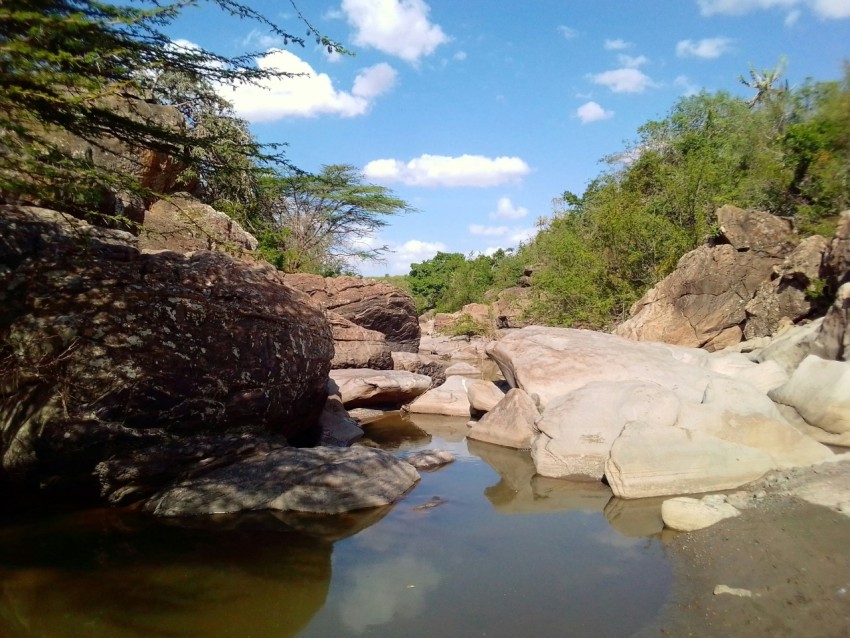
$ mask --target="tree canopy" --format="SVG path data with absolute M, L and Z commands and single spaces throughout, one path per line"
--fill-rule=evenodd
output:
M 110 170 L 86 157 L 69 153 L 62 135 L 71 135 L 97 146 L 114 139 L 131 147 L 152 150 L 173 158 L 214 189 L 221 190 L 222 176 L 250 168 L 287 163 L 278 146 L 257 144 L 237 121 L 210 118 L 211 113 L 196 108 L 199 103 L 212 104 L 215 84 L 257 82 L 272 77 L 288 76 L 287 72 L 262 68 L 254 62 L 260 54 L 252 53 L 234 57 L 222 56 L 205 49 L 175 44 L 162 30 L 184 10 L 199 0 L 138 0 L 137 6 L 125 6 L 93 0 L 5 0 L 0 7 L 0 138 L 0 194 L 83 211 L 92 207 L 105 190 L 119 189 L 149 197 L 156 190 L 123 171 Z M 287 32 L 248 6 L 232 0 L 208 0 L 233 18 L 254 20 L 287 43 L 304 45 L 304 39 Z M 181 105 L 185 127 L 152 116 L 145 109 L 117 108 L 116 103 L 129 100 Z M 325 46 L 344 52 L 341 46 L 318 33 L 299 13 L 309 35 Z M 182 100 L 181 90 L 192 86 L 193 100 Z M 247 158 L 247 162 L 233 164 L 234 157 Z M 219 102 L 219 116 L 227 109 Z
M 287 271 L 309 271 L 330 274 L 338 273 L 362 260 L 378 260 L 389 250 L 387 246 L 375 246 L 368 243 L 375 231 L 387 225 L 387 217 L 414 211 L 405 201 L 394 196 L 388 188 L 364 182 L 362 175 L 357 167 L 337 164 L 324 166 L 317 175 L 294 171 L 286 175 L 268 176 L 264 181 L 265 198 L 268 203 L 267 221 L 260 233 L 261 245 L 266 257 L 280 268 Z

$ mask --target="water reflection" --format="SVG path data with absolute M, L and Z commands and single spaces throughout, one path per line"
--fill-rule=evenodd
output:
M 78 513 L 3 530 L 0 534 L 0 635 L 9 638 L 37 636 L 63 637 L 122 637 L 181 636 L 227 637 L 262 636 L 288 637 L 297 635 L 325 602 L 331 578 L 331 542 L 271 526 L 198 529 L 162 525 L 148 518 L 109 511 Z
M 466 419 L 419 415 L 412 419 L 396 414 L 365 427 L 367 437 L 396 452 L 427 448 L 450 449 L 460 461 L 423 476 L 418 486 L 397 505 L 334 516 L 273 512 L 159 521 L 140 514 L 110 511 L 50 517 L 0 528 L 0 637 L 223 637 L 318 638 L 372 635 L 387 637 L 563 635 L 577 636 L 628 635 L 650 620 L 665 600 L 671 576 L 659 543 L 651 537 L 660 529 L 660 501 L 621 501 L 600 483 L 573 483 L 536 476 L 529 453 L 466 439 Z M 440 507 L 419 507 L 436 500 Z
M 350 574 L 346 579 L 345 592 L 339 606 L 340 620 L 347 628 L 359 634 L 369 627 L 384 624 L 392 620 L 409 620 L 419 616 L 425 611 L 427 595 L 439 585 L 441 578 L 436 569 L 425 560 L 409 556 L 390 558 L 377 563 L 364 566 Z

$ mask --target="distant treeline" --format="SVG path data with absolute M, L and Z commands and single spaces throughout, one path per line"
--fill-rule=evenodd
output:
M 576 327 L 607 328 L 625 317 L 630 307 L 646 290 L 672 271 L 680 257 L 717 232 L 713 212 L 725 203 L 793 218 L 802 234 L 832 234 L 836 214 L 850 206 L 850 63 L 846 63 L 842 81 L 808 82 L 794 89 L 778 82 L 778 72 L 750 73 L 751 81 L 741 80 L 756 91 L 750 101 L 724 92 L 700 94 L 681 98 L 664 119 L 648 122 L 639 128 L 637 141 L 622 153 L 605 159 L 609 167 L 580 194 L 563 192 L 550 218 L 543 220 L 537 236 L 514 251 L 500 251 L 492 256 L 469 256 L 456 253 L 439 253 L 432 259 L 412 266 L 406 283 L 421 311 L 453 312 L 468 303 L 492 299 L 496 291 L 512 286 L 528 267 L 532 272 L 528 314 L 535 322 Z

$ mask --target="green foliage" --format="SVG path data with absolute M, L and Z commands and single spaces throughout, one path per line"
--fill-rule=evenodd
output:
M 756 90 L 756 96 L 748 101 L 722 92 L 682 98 L 664 119 L 642 125 L 637 143 L 623 154 L 608 159 L 615 167 L 591 182 L 581 196 L 565 192 L 560 209 L 529 245 L 520 250 L 519 258 L 537 265 L 533 280 L 535 301 L 531 309 L 534 320 L 562 325 L 604 328 L 624 318 L 631 304 L 674 268 L 682 254 L 718 234 L 713 211 L 725 203 L 794 217 L 802 231 L 829 232 L 830 216 L 850 206 L 850 66 L 846 66 L 843 82 L 809 82 L 794 91 L 779 82 L 779 71 L 752 71 L 746 84 Z M 814 282 L 809 294 L 821 297 L 824 293 Z
M 467 313 L 463 313 L 457 320 L 443 327 L 439 332 L 444 335 L 451 336 L 465 336 L 469 337 L 476 336 L 481 336 L 492 337 L 495 332 L 493 326 L 488 322 L 477 320 Z
M 222 102 L 211 110 L 198 109 L 198 104 L 214 104 L 212 85 L 251 82 L 292 75 L 256 66 L 254 54 L 228 58 L 203 49 L 178 46 L 162 32 L 192 1 L 137 0 L 136 6 L 122 6 L 90 0 L 5 0 L 0 6 L 0 167 L 0 194 L 10 198 L 34 201 L 84 213 L 99 203 L 105 192 L 127 192 L 149 200 L 161 194 L 154 185 L 144 184 L 127 171 L 107 169 L 88 156 L 78 157 L 68 151 L 65 142 L 71 136 L 101 149 L 110 140 L 163 154 L 189 170 L 188 175 L 209 188 L 211 197 L 227 196 L 237 202 L 247 199 L 223 175 L 240 174 L 257 165 L 287 163 L 277 147 L 256 145 L 240 121 L 227 117 Z M 302 38 L 287 33 L 248 6 L 229 0 L 208 0 L 228 15 L 258 22 L 287 43 L 305 44 Z M 180 126 L 126 106 L 134 99 L 181 105 L 186 126 Z M 344 52 L 340 46 L 326 39 L 308 25 L 309 34 L 325 45 Z
M 408 279 L 410 286 L 410 291 L 417 305 L 417 312 L 421 314 L 428 310 L 437 308 L 445 293 L 448 288 L 452 274 L 465 262 L 464 254 L 438 252 L 432 259 L 412 264 Z
M 365 242 L 375 231 L 387 225 L 387 217 L 414 211 L 406 202 L 394 196 L 391 190 L 385 187 L 364 183 L 362 175 L 356 167 L 345 165 L 328 165 L 317 175 L 292 170 L 287 174 L 268 175 L 261 180 L 265 199 L 268 203 L 268 218 L 262 221 L 265 257 L 284 271 L 291 272 L 314 272 L 328 275 L 340 273 L 357 261 L 378 259 L 389 250 L 387 246 L 372 246 Z

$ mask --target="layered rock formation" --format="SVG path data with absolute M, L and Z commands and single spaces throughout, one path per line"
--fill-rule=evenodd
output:
M 318 275 L 292 274 L 285 277 L 286 284 L 308 294 L 315 304 L 326 310 L 332 311 L 357 325 L 384 334 L 390 351 L 417 352 L 419 348 L 420 330 L 413 300 L 410 296 L 395 287 L 378 281 L 353 277 L 324 278 Z
M 716 350 L 736 344 L 743 340 L 772 335 L 785 323 L 796 323 L 824 312 L 823 298 L 834 292 L 847 277 L 847 247 L 850 243 L 850 211 L 843 213 L 835 239 L 831 242 L 817 235 L 799 241 L 788 220 L 757 211 L 747 211 L 724 205 L 717 212 L 720 235 L 711 245 L 704 245 L 682 257 L 676 270 L 647 293 L 632 308 L 630 318 L 615 329 L 616 334 L 638 340 L 657 341 Z

